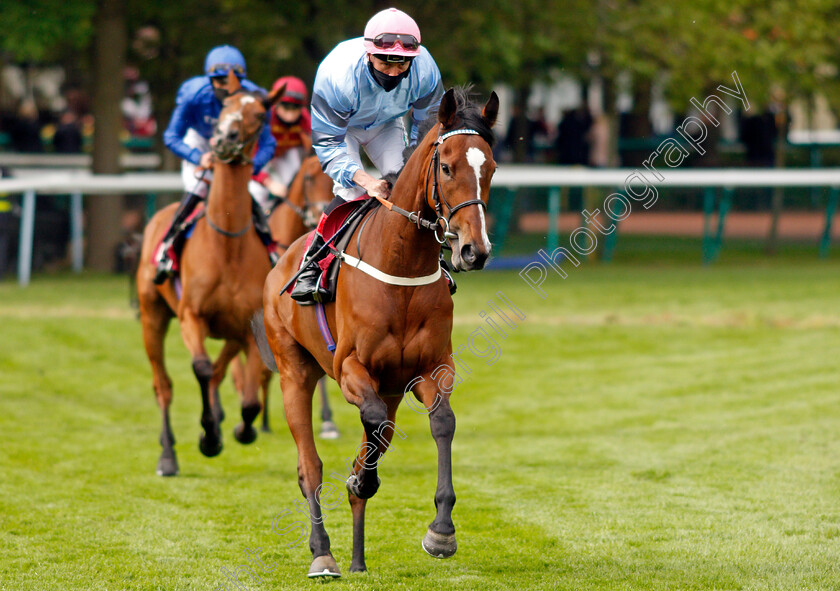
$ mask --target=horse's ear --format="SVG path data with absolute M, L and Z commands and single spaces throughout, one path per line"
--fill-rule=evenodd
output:
M 495 91 L 492 91 L 490 97 L 482 110 L 482 115 L 491 129 L 496 122 L 499 109 L 499 99 Z
M 241 90 L 241 84 L 233 69 L 229 69 L 227 77 L 227 89 L 229 96 Z
M 266 111 L 268 111 L 278 102 L 285 92 L 286 84 L 283 84 L 282 86 L 269 93 L 267 97 L 263 99 L 262 103 Z
M 457 107 L 454 92 L 454 90 L 450 88 L 442 97 L 438 113 L 438 119 L 444 129 L 448 129 L 454 125 L 457 111 Z

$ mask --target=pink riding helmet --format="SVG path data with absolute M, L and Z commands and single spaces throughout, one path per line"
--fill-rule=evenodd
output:
M 366 51 L 373 54 L 386 54 L 413 57 L 421 54 L 419 49 L 421 38 L 419 28 L 414 20 L 407 14 L 395 8 L 389 8 L 374 15 L 368 22 L 364 31 L 364 43 Z

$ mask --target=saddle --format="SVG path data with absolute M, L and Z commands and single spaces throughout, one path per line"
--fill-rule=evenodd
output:
M 337 281 L 341 263 L 340 255 L 345 251 L 355 231 L 367 218 L 367 214 L 379 207 L 380 203 L 366 195 L 357 199 L 340 205 L 330 213 L 325 221 L 322 233 L 325 241 L 338 235 L 325 256 L 317 263 L 322 272 L 318 282 L 328 293 L 321 303 L 333 302 L 335 298 Z M 314 236 L 314 231 L 307 240 L 306 251 Z M 352 215 L 357 211 L 358 215 Z

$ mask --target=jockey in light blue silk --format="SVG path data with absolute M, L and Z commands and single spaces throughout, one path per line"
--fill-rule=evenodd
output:
M 321 63 L 316 74 L 311 105 L 313 146 L 325 172 L 333 179 L 336 199 L 327 207 L 304 260 L 308 259 L 325 244 L 321 232 L 326 215 L 343 202 L 352 200 L 365 194 L 387 198 L 391 192 L 387 181 L 369 175 L 362 166 L 361 153 L 362 148 L 383 177 L 403 169 L 403 148 L 418 141 L 418 124 L 431 116 L 435 117 L 444 91 L 440 71 L 428 50 L 420 45 L 421 37 L 417 23 L 407 14 L 393 7 L 375 14 L 367 23 L 363 36 L 345 41 L 336 46 Z M 322 295 L 318 279 L 321 270 L 313 263 L 298 279 L 290 296 L 303 304 L 311 303 Z M 411 130 L 406 130 L 403 117 L 411 110 Z

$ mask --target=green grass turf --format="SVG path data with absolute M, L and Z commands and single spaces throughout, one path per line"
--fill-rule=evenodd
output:
M 837 362 L 840 345 L 840 262 L 817 260 L 815 251 L 769 259 L 725 252 L 719 265 L 664 264 L 652 260 L 570 268 L 569 279 L 549 278 L 543 301 L 514 272 L 459 275 L 454 343 L 459 346 L 481 325 L 486 300 L 501 290 L 528 317 L 498 343 L 496 363 L 465 355 L 472 370 L 451 399 L 458 422 L 453 452 L 458 554 L 443 562 L 424 554 L 419 543 L 433 515 L 436 453 L 426 418 L 403 406 L 397 419 L 407 438 L 397 440 L 380 465 L 382 486 L 367 511 L 367 574 L 350 574 L 351 520 L 347 503 L 325 513 L 333 551 L 345 576 L 331 584 L 338 589 L 837 589 L 840 584 L 840 373 Z M 311 558 L 305 543 L 293 548 L 271 530 L 272 518 L 298 502 L 295 447 L 284 425 L 276 383 L 272 416 L 276 432 L 245 448 L 230 436 L 238 417 L 236 397 L 227 381 L 223 387 L 225 451 L 207 460 L 198 452 L 200 397 L 175 322 L 166 343 L 176 396 L 171 410 L 182 475 L 171 479 L 157 478 L 159 418 L 138 325 L 127 305 L 126 278 L 87 274 L 36 277 L 26 290 L 7 280 L 0 284 L 0 589 L 214 589 L 224 581 L 220 571 L 246 563 L 245 549 L 261 547 L 264 561 L 277 567 L 259 583 L 245 579 L 245 589 L 315 588 L 304 576 Z M 340 471 L 359 443 L 358 410 L 344 403 L 333 384 L 331 394 L 342 439 L 317 442 L 326 472 Z

